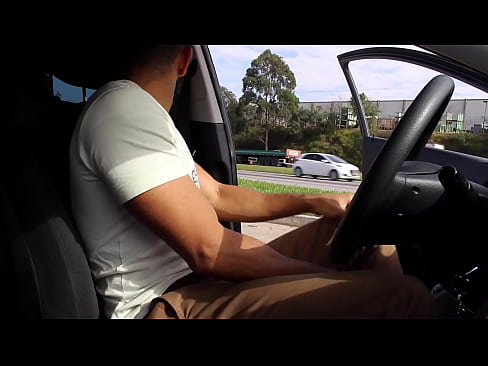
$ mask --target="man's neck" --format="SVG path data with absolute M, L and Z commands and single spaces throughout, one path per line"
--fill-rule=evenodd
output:
M 170 109 L 173 103 L 174 94 L 176 85 L 176 80 L 168 76 L 163 75 L 157 78 L 153 77 L 146 77 L 140 74 L 132 74 L 129 78 L 154 97 L 165 110 L 169 112 Z

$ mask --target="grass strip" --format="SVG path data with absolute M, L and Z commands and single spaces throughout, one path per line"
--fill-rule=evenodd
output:
M 292 175 L 294 174 L 292 168 L 288 167 L 263 166 L 259 165 L 237 164 L 237 169 L 240 170 L 256 171 L 261 172 L 277 173 L 284 174 L 288 174 Z
M 285 185 L 279 184 L 260 181 L 251 180 L 240 178 L 238 178 L 238 185 L 257 191 L 265 193 L 336 193 L 339 191 L 325 190 L 315 188 L 303 187 L 291 185 Z

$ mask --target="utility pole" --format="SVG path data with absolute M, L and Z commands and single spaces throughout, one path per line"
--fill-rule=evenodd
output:
M 486 115 L 486 114 L 488 102 L 488 100 L 483 100 L 483 102 L 485 105 L 483 120 L 482 125 L 482 130 L 484 134 L 485 132 Z

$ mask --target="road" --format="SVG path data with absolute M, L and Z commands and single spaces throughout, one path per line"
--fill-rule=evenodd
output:
M 306 176 L 298 177 L 292 175 L 241 170 L 237 171 L 238 178 L 268 182 L 272 183 L 306 187 L 337 191 L 356 192 L 356 191 L 361 181 L 355 181 L 351 182 L 345 181 L 332 181 L 326 178 L 314 178 Z

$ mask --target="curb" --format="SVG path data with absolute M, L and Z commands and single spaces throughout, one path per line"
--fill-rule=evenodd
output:
M 291 216 L 278 219 L 267 221 L 271 223 L 285 225 L 299 227 L 314 221 L 320 218 L 320 216 L 302 215 L 293 215 L 295 216 Z

